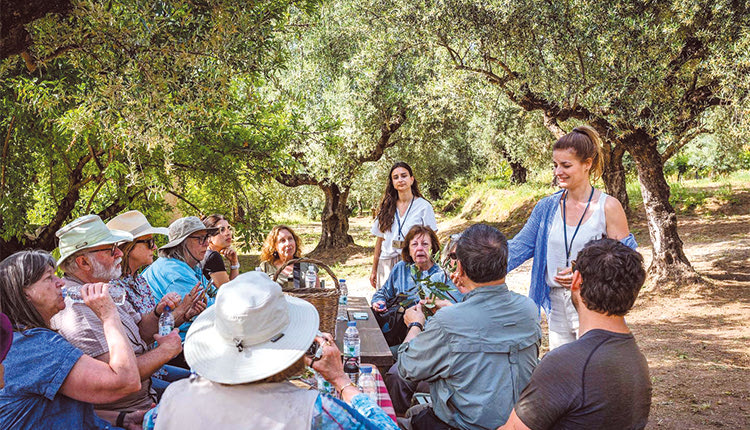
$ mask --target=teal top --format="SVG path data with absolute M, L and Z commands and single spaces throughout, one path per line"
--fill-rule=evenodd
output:
M 528 297 L 509 291 L 506 284 L 475 288 L 468 292 L 461 303 L 442 308 L 431 318 L 425 330 L 409 342 L 403 343 L 399 349 L 398 371 L 400 376 L 407 381 L 428 381 L 435 415 L 449 425 L 462 429 L 494 429 L 504 424 L 538 362 L 539 347 L 542 334 L 535 303 Z
M 203 274 L 200 265 L 192 268 L 186 263 L 180 260 L 172 258 L 160 257 L 145 270 L 142 274 L 153 292 L 154 298 L 157 304 L 167 293 L 176 292 L 183 298 L 192 291 L 192 290 L 199 282 L 204 288 L 208 286 L 209 281 Z M 190 326 L 193 321 L 187 321 L 179 327 L 179 334 L 183 341 Z M 207 295 L 207 306 L 211 306 L 214 302 L 214 298 Z

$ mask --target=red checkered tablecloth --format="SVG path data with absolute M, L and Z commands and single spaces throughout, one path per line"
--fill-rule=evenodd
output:
M 376 366 L 371 365 L 378 389 L 378 405 L 396 422 L 396 416 L 394 408 L 382 376 Z

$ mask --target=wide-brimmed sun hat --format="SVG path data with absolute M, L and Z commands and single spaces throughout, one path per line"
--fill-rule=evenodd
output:
M 280 372 L 295 363 L 308 350 L 318 331 L 319 316 L 314 306 L 304 300 L 283 294 L 280 286 L 262 272 L 255 271 L 245 273 L 226 283 L 219 288 L 215 304 L 202 312 L 192 324 L 186 336 L 184 351 L 186 361 L 196 373 L 214 382 L 229 384 L 238 384 L 258 381 Z
M 0 313 L 0 363 L 5 359 L 12 344 L 13 338 L 13 332 L 11 323 L 8 317 L 4 313 Z
M 175 220 L 168 229 L 169 242 L 161 247 L 160 249 L 172 248 L 180 244 L 191 234 L 197 231 L 206 230 L 211 235 L 215 234 L 218 230 L 218 228 L 207 228 L 197 216 L 189 216 Z
M 169 230 L 165 227 L 153 227 L 145 216 L 139 211 L 135 210 L 131 210 L 115 217 L 106 224 L 108 228 L 124 231 L 128 232 L 135 238 L 151 234 L 169 235 Z
M 55 234 L 59 240 L 60 257 L 57 262 L 58 267 L 69 257 L 75 253 L 82 250 L 93 248 L 98 246 L 133 241 L 133 236 L 129 233 L 125 231 L 115 230 L 110 230 L 104 223 L 99 216 L 93 214 L 80 217 L 58 230 Z

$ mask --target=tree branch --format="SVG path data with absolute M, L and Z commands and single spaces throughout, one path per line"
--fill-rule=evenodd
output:
M 201 216 L 203 216 L 203 212 L 199 209 L 197 205 L 194 204 L 188 200 L 183 196 L 179 194 L 173 190 L 169 190 L 168 193 L 173 195 L 179 199 L 186 203 L 190 206 L 195 209 L 197 213 Z
M 545 126 L 553 135 L 557 140 L 566 134 L 566 133 L 559 125 L 555 116 L 550 115 L 546 112 L 543 112 L 543 121 Z
M 107 179 L 101 180 L 101 174 L 97 179 L 99 183 L 98 185 L 93 192 L 91 196 L 84 212 L 88 214 L 89 213 L 94 200 L 96 196 L 100 190 L 107 181 Z
M 690 130 L 686 132 L 667 147 L 661 155 L 662 161 L 666 162 L 670 158 L 683 147 L 688 143 L 700 135 L 705 133 L 709 133 L 712 131 L 710 129 L 701 127 Z
M 381 124 L 381 134 L 374 148 L 368 153 L 362 155 L 355 160 L 357 165 L 370 161 L 376 161 L 380 159 L 386 149 L 395 145 L 397 140 L 392 139 L 393 134 L 403 125 L 406 120 L 406 108 L 402 105 L 397 105 L 397 112 Z
M 2 156 L 2 168 L 0 172 L 0 194 L 5 186 L 5 176 L 7 159 L 7 155 L 11 134 L 15 120 L 16 116 L 12 116 L 10 122 L 3 147 Z

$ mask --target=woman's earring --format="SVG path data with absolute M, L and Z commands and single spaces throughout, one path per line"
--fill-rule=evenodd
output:
M 279 256 L 278 251 L 274 251 L 273 254 L 272 254 L 274 258 L 279 258 Z

